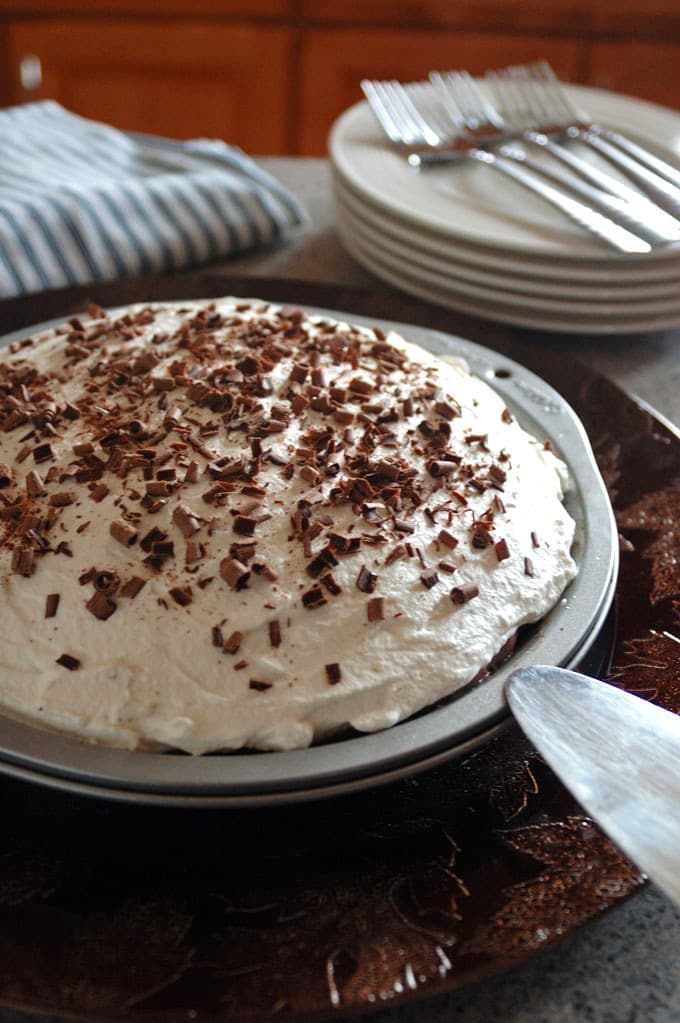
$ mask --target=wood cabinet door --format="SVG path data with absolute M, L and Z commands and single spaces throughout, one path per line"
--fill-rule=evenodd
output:
M 667 42 L 632 39 L 625 41 L 594 44 L 591 49 L 589 79 L 591 84 L 662 104 L 680 111 L 680 42 Z
M 361 78 L 395 78 L 406 81 L 424 78 L 430 70 L 446 70 L 465 68 L 475 74 L 481 74 L 486 70 L 543 58 L 548 59 L 560 76 L 567 79 L 576 77 L 580 47 L 578 40 L 518 34 L 512 36 L 490 33 L 443 31 L 401 31 L 397 29 L 332 30 L 308 31 L 303 42 L 300 67 L 301 101 L 299 151 L 306 155 L 325 155 L 328 132 L 334 120 L 345 109 L 363 98 L 360 87 Z
M 165 22 L 73 19 L 22 21 L 9 25 L 9 43 L 14 101 L 52 97 L 73 112 L 123 128 L 179 138 L 207 136 L 221 138 L 254 154 L 284 153 L 289 144 L 289 72 L 292 56 L 292 30 L 272 25 L 171 21 Z

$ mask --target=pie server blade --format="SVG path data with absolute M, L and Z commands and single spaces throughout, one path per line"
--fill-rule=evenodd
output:
M 676 904 L 680 905 L 680 716 L 601 681 L 564 669 L 542 666 L 520 669 L 509 676 L 506 686 L 507 701 L 519 725 L 568 790 L 613 840 Z

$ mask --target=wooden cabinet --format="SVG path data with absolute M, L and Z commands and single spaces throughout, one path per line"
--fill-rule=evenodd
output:
M 288 148 L 289 70 L 291 59 L 291 35 L 287 28 L 256 24 L 210 24 L 202 21 L 162 22 L 142 20 L 99 24 L 85 19 L 57 19 L 44 21 L 18 21 L 9 26 L 10 63 L 16 70 L 14 99 L 51 97 L 72 111 L 131 130 L 147 131 L 179 138 L 209 136 L 235 142 L 252 153 L 283 152 Z
M 591 50 L 588 79 L 592 84 L 618 92 L 632 95 L 677 109 L 680 105 L 680 41 L 672 43 L 637 38 L 629 40 L 594 44 Z
M 599 85 L 673 106 L 680 105 L 680 0 L 655 0 L 653 13 L 647 0 L 445 0 L 163 0 L 15 0 L 0 0 L 0 106 L 50 96 L 77 113 L 127 128 L 176 137 L 214 136 L 238 145 L 254 155 L 283 154 L 323 155 L 330 125 L 345 108 L 361 99 L 361 77 L 418 79 L 434 68 L 464 67 L 476 73 L 545 56 L 566 80 Z

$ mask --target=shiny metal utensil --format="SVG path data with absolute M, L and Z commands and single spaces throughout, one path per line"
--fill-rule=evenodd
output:
M 515 110 L 522 106 L 527 127 L 532 127 L 549 137 L 576 140 L 584 144 L 604 158 L 610 165 L 620 171 L 658 205 L 674 216 L 680 216 L 680 169 L 657 156 L 619 131 L 613 131 L 595 123 L 586 112 L 577 108 L 548 62 L 544 60 L 530 64 L 514 66 L 501 71 L 490 72 L 487 77 L 494 87 L 497 100 L 505 94 L 511 95 Z
M 395 81 L 382 82 L 363 80 L 362 88 L 372 110 L 393 145 L 415 167 L 434 162 L 459 162 L 473 160 L 498 171 L 517 182 L 537 197 L 557 208 L 578 225 L 616 250 L 630 254 L 647 254 L 653 250 L 650 242 L 617 223 L 609 216 L 574 197 L 525 166 L 525 155 L 513 148 L 502 148 L 496 151 L 478 148 L 473 140 L 463 138 L 438 107 L 433 87 L 428 83 L 415 83 L 406 87 Z
M 536 129 L 537 111 L 530 102 L 536 83 L 506 72 L 487 72 L 486 90 L 465 70 L 431 72 L 429 77 L 443 104 L 461 131 L 465 131 L 474 136 L 480 146 L 499 146 L 512 138 L 550 157 L 550 164 L 543 165 L 527 159 L 526 163 L 562 186 L 653 244 L 680 240 L 680 221 L 644 194 L 586 159 L 579 151 Z M 487 94 L 489 84 L 493 88 L 495 104 Z
M 680 716 L 598 680 L 565 669 L 539 666 L 524 668 L 510 675 L 505 687 L 512 714 L 561 781 L 615 843 L 680 906 Z

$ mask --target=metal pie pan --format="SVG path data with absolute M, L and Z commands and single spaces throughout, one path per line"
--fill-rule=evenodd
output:
M 126 751 L 88 743 L 0 716 L 0 772 L 71 792 L 122 801 L 195 807 L 243 807 L 292 802 L 351 792 L 396 779 L 469 753 L 486 742 L 511 720 L 503 690 L 508 674 L 521 667 L 541 663 L 576 668 L 594 648 L 611 607 L 618 569 L 617 531 L 609 499 L 582 424 L 567 402 L 542 379 L 510 359 L 467 340 L 433 330 L 326 309 L 305 307 L 307 312 L 356 323 L 391 329 L 436 354 L 462 356 L 473 371 L 500 393 L 520 423 L 538 437 L 547 439 L 569 467 L 571 486 L 564 503 L 577 524 L 572 553 L 580 570 L 555 608 L 538 625 L 523 630 L 513 655 L 482 681 L 441 704 L 385 731 L 346 738 L 295 751 L 211 754 L 202 756 Z M 1 345 L 54 325 L 58 319 L 3 337 Z

